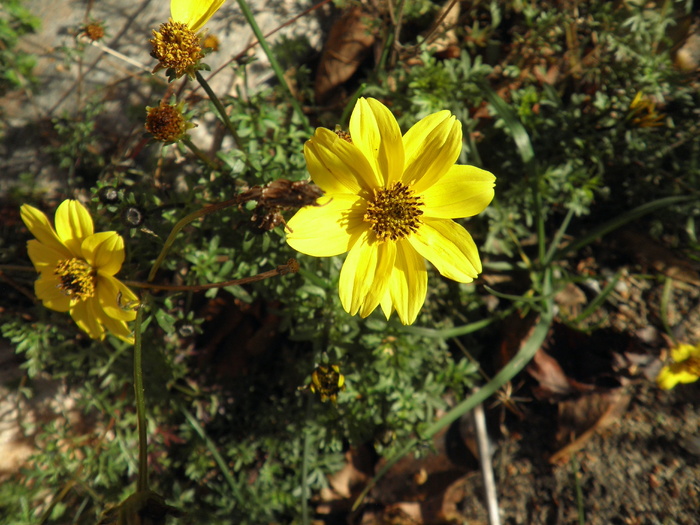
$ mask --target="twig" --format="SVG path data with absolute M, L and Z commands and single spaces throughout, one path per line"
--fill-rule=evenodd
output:
M 500 525 L 500 520 L 496 488 L 491 457 L 490 444 L 486 426 L 483 404 L 479 404 L 474 407 L 473 416 L 475 425 L 480 464 L 485 490 L 486 501 L 490 525 Z

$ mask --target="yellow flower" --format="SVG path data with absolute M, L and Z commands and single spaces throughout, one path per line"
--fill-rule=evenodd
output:
M 204 57 L 198 33 L 214 14 L 221 7 L 225 0 L 171 0 L 171 16 L 168 22 L 160 25 L 159 31 L 153 30 L 153 39 L 149 40 L 152 45 L 151 56 L 159 60 L 159 64 L 154 68 L 153 73 L 163 68 L 173 72 L 169 77 L 173 80 L 187 74 L 192 77 L 200 64 L 200 60 Z
M 337 365 L 325 366 L 327 365 L 320 365 L 315 368 L 311 375 L 311 382 L 307 387 L 314 393 L 318 395 L 322 403 L 330 399 L 335 404 L 339 392 L 345 390 L 345 377 L 340 371 L 340 367 Z
M 646 98 L 640 90 L 636 95 L 629 107 L 629 113 L 628 118 L 632 119 L 632 123 L 641 128 L 663 126 L 663 121 L 666 117 L 665 114 L 657 112 L 656 103 L 647 97 Z
M 360 98 L 353 111 L 348 134 L 319 128 L 305 146 L 305 157 L 312 180 L 327 194 L 313 206 L 303 208 L 289 221 L 287 241 L 297 251 L 317 257 L 333 256 L 349 252 L 340 273 L 339 292 L 342 305 L 348 313 L 367 317 L 379 304 L 387 318 L 396 310 L 403 324 L 413 324 L 425 300 L 427 289 L 427 273 L 424 259 L 429 259 L 442 275 L 459 282 L 471 282 L 482 270 L 476 246 L 469 233 L 452 219 L 473 216 L 484 210 L 494 197 L 495 176 L 474 166 L 455 165 L 462 147 L 461 125 L 449 111 L 442 111 L 423 118 L 402 137 L 397 121 L 388 109 L 377 100 Z
M 673 363 L 662 368 L 657 377 L 656 381 L 660 388 L 669 390 L 679 383 L 691 383 L 697 381 L 700 377 L 700 344 L 693 346 L 686 344 L 680 344 L 671 350 L 671 356 Z
M 113 231 L 95 233 L 91 216 L 82 204 L 74 200 L 66 200 L 56 209 L 55 230 L 43 212 L 26 204 L 21 207 L 21 218 L 36 239 L 27 242 L 28 254 L 39 276 L 35 283 L 35 293 L 47 308 L 61 312 L 68 311 L 79 327 L 94 339 L 105 339 L 105 329 L 121 339 L 133 344 L 133 338 L 126 322 L 134 320 L 136 311 L 122 306 L 137 303 L 138 299 L 131 290 L 114 277 L 121 267 L 125 257 L 123 237 Z

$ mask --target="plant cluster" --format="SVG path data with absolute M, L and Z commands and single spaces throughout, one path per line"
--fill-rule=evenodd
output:
M 670 238 L 696 252 L 700 164 L 698 79 L 674 66 L 674 29 L 689 3 L 667 1 L 661 7 L 591 0 L 574 13 L 555 2 L 474 1 L 462 10 L 454 30 L 461 52 L 457 58 L 443 58 L 430 47 L 431 34 L 387 46 L 396 66 L 360 71 L 366 81 L 334 118 L 358 137 L 365 127 L 340 120 L 356 106 L 385 119 L 393 114 L 402 132 L 443 110 L 462 131 L 457 163 L 496 176 L 495 200 L 477 211 L 442 217 L 473 236 L 487 275 L 496 276 L 494 289 L 468 278 L 451 281 L 444 252 L 427 265 L 425 303 L 397 306 L 400 295 L 359 300 L 344 285 L 342 250 L 328 248 L 322 237 L 311 250 L 309 225 L 293 217 L 318 213 L 326 221 L 347 192 L 319 182 L 329 199 L 307 181 L 316 176 L 309 153 L 328 160 L 332 151 L 350 152 L 341 132 L 314 131 L 308 120 L 322 119 L 313 104 L 307 71 L 300 67 L 295 94 L 245 1 L 236 3 L 269 57 L 278 83 L 257 90 L 247 89 L 248 62 L 233 65 L 243 82 L 235 96 L 218 96 L 207 83 L 202 29 L 223 2 L 173 0 L 173 18 L 143 40 L 172 85 L 201 86 L 208 100 L 172 98 L 169 90 L 142 110 L 153 158 L 125 168 L 103 158 L 90 163 L 102 169 L 94 184 L 69 176 L 74 212 L 48 220 L 59 205 L 27 190 L 15 192 L 32 200 L 13 203 L 37 241 L 88 260 L 88 266 L 64 266 L 62 257 L 34 256 L 21 248 L 29 236 L 18 214 L 3 229 L 0 277 L 13 276 L 5 302 L 19 306 L 0 309 L 0 331 L 22 358 L 27 380 L 17 387 L 25 403 L 32 398 L 32 383 L 46 376 L 60 381 L 81 416 L 59 412 L 46 425 L 28 421 L 22 432 L 36 442 L 36 452 L 18 478 L 0 484 L 0 523 L 133 523 L 147 514 L 152 523 L 309 523 L 311 495 L 328 486 L 327 475 L 341 469 L 347 449 L 367 443 L 391 465 L 407 453 L 421 451 L 433 435 L 495 392 L 524 367 L 542 342 L 556 313 L 553 296 L 576 279 L 576 260 L 605 234 L 633 221 L 658 238 Z M 540 316 L 517 358 L 493 379 L 484 376 L 478 358 L 494 354 L 500 321 L 514 312 Z M 77 157 L 93 155 L 95 106 L 73 119 L 55 122 L 64 144 L 56 150 L 61 169 L 72 170 Z M 188 133 L 206 113 L 213 113 L 233 145 L 211 154 L 200 149 Z M 0 27 L 0 65 L 20 28 L 36 27 L 15 0 L 2 7 L 23 23 Z M 425 27 L 424 18 L 439 11 L 436 1 L 410 3 L 404 24 Z M 97 325 L 89 325 L 89 311 L 75 311 L 75 298 L 57 299 L 56 288 L 94 298 Z M 35 290 L 47 309 L 33 299 L 35 276 L 27 258 L 54 289 Z M 604 286 L 590 302 L 591 311 L 604 302 L 612 286 L 604 276 L 594 276 Z M 384 36 L 395 34 L 396 12 L 371 28 Z M 387 239 L 419 230 L 409 219 L 407 230 L 380 230 Z M 381 190 L 369 188 L 352 188 L 365 200 L 376 199 Z M 692 370 L 663 384 L 688 381 L 698 368 L 692 357 Z M 91 289 L 83 283 L 102 273 L 108 277 Z M 562 320 L 585 330 L 585 316 Z M 101 295 L 105 285 L 121 291 L 113 297 Z M 30 71 L 14 61 L 3 71 Z M 408 208 L 423 210 L 411 193 Z M 409 264 L 387 269 L 411 274 Z M 356 201 L 335 211 L 351 214 Z M 376 223 L 389 219 L 367 212 Z

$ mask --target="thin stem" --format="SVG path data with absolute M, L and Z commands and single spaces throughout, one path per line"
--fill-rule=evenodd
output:
M 308 481 L 309 459 L 311 448 L 311 431 L 308 422 L 310 419 L 312 403 L 314 398 L 311 396 L 307 396 L 306 405 L 306 418 L 307 424 L 304 432 L 303 453 L 302 459 L 301 486 L 302 492 L 301 496 L 302 518 L 302 525 L 309 525 L 309 510 L 308 506 L 309 492 Z
M 182 137 L 181 141 L 188 149 L 211 169 L 215 171 L 219 169 L 218 165 L 195 145 L 188 137 Z
M 17 271 L 32 272 L 36 273 L 36 269 L 35 268 L 31 266 L 13 265 L 0 265 L 0 272 L 7 271 Z
M 553 316 L 551 300 L 544 310 L 539 321 L 532 331 L 528 339 L 524 342 L 516 355 L 487 383 L 479 390 L 447 412 L 444 416 L 427 428 L 421 435 L 423 439 L 430 439 L 438 432 L 448 426 L 496 392 L 509 381 L 527 365 L 540 347 L 549 331 Z M 402 458 L 420 443 L 419 439 L 413 438 L 406 443 L 398 452 L 384 463 L 377 473 L 362 491 L 354 503 L 352 509 L 356 510 L 372 487 Z
M 298 262 L 294 259 L 290 259 L 286 264 L 277 266 L 276 269 L 261 273 L 253 276 L 221 282 L 198 285 L 163 285 L 133 281 L 125 281 L 125 284 L 132 287 L 153 290 L 184 291 L 197 292 L 210 289 L 241 285 L 260 281 L 272 277 L 298 272 Z
M 199 71 L 196 71 L 196 79 L 208 95 L 210 100 L 214 105 L 222 120 L 233 137 L 238 148 L 241 149 L 242 145 L 242 142 L 225 109 L 219 98 L 213 91 L 206 80 L 202 76 Z
M 162 249 L 151 270 L 147 279 L 148 282 L 153 281 L 158 270 L 169 250 L 172 246 L 178 233 L 188 224 L 198 218 L 209 214 L 224 208 L 238 204 L 239 200 L 237 197 L 223 202 L 207 206 L 188 215 L 176 223 L 169 235 Z
M 313 132 L 306 116 L 303 111 L 301 106 L 289 87 L 282 68 L 277 60 L 268 44 L 266 39 L 255 19 L 253 14 L 245 0 L 236 0 L 244 17 L 250 26 L 261 47 L 266 55 L 275 74 L 280 84 L 287 93 L 291 104 L 305 130 L 310 134 Z
M 193 415 L 184 407 L 180 407 L 181 411 L 188 421 L 191 426 L 204 441 L 206 445 L 213 457 L 223 476 L 228 483 L 234 497 L 234 500 L 241 501 L 240 494 L 236 481 L 228 467 L 228 465 L 226 461 L 218 450 L 215 444 L 206 433 L 204 429 Z
M 137 492 L 148 491 L 147 439 L 147 425 L 145 413 L 145 396 L 143 378 L 142 355 L 142 338 L 141 327 L 145 308 L 142 305 L 138 310 L 135 322 L 134 331 L 134 384 L 137 419 L 137 425 L 139 442 L 138 463 L 138 473 Z M 141 304 L 145 304 L 145 296 Z
M 393 51 L 391 59 L 391 64 L 393 67 L 397 55 L 397 51 L 400 44 L 399 40 L 405 4 L 405 0 L 398 0 L 398 7 L 393 36 L 390 43 L 388 43 L 387 47 L 390 47 Z
M 579 525 L 585 525 L 585 510 L 582 490 L 578 475 L 579 467 L 575 454 L 572 454 L 570 462 L 573 481 L 574 482 Z
M 479 404 L 474 408 L 473 415 L 475 425 L 480 464 L 481 468 L 485 491 L 489 521 L 489 525 L 500 525 L 500 519 L 498 505 L 497 492 L 494 477 L 489 438 L 487 430 L 485 414 L 482 404 Z

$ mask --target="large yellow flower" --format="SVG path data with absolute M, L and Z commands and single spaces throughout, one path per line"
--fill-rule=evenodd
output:
M 223 4 L 225 0 L 171 0 L 170 6 L 171 10 L 171 17 L 173 21 L 186 24 L 190 30 L 196 33 L 200 31 L 209 20 L 220 8 Z
M 153 72 L 163 69 L 172 70 L 172 80 L 186 74 L 193 77 L 204 55 L 198 33 L 222 5 L 225 0 L 171 0 L 171 16 L 169 21 L 161 25 L 158 31 L 153 30 L 152 48 L 151 55 L 160 61 Z
M 314 256 L 332 256 L 349 252 L 340 274 L 339 295 L 346 312 L 367 317 L 379 304 L 387 318 L 396 310 L 402 323 L 412 324 L 425 300 L 427 289 L 427 274 L 424 258 L 432 262 L 442 275 L 459 282 L 471 282 L 482 270 L 476 246 L 470 234 L 452 219 L 472 216 L 482 212 L 494 197 L 495 176 L 474 166 L 455 165 L 462 147 L 461 125 L 449 111 L 442 111 L 423 118 L 402 136 L 397 121 L 389 110 L 377 100 L 360 98 L 353 111 L 348 134 L 319 128 L 305 146 L 305 157 L 312 180 L 326 193 L 315 206 L 303 208 L 289 221 L 287 241 L 297 251 Z
M 30 240 L 27 245 L 29 257 L 40 276 L 35 283 L 35 293 L 47 308 L 61 312 L 68 311 L 79 327 L 94 339 L 104 339 L 106 329 L 121 339 L 133 344 L 133 338 L 126 322 L 134 320 L 136 313 L 132 308 L 124 308 L 129 304 L 133 305 L 139 300 L 130 289 L 114 277 L 121 267 L 125 257 L 123 237 L 113 231 L 95 233 L 91 216 L 82 204 L 74 200 L 65 200 L 56 211 L 54 230 L 45 214 L 33 207 L 25 204 L 21 208 L 21 218 L 37 240 Z
M 656 380 L 658 385 L 663 389 L 671 389 L 679 383 L 691 383 L 697 381 L 700 377 L 700 344 L 693 346 L 686 344 L 679 344 L 670 351 L 673 363 L 664 367 L 659 373 Z

